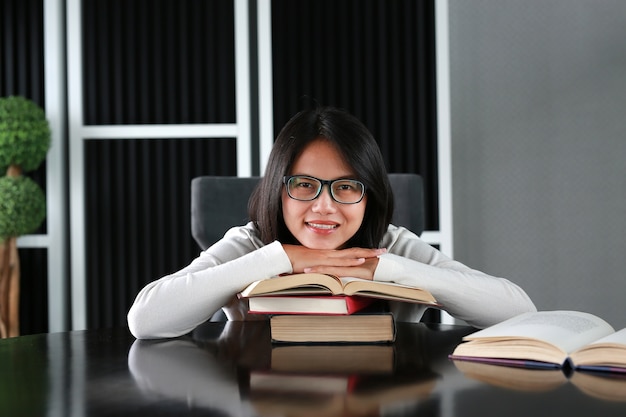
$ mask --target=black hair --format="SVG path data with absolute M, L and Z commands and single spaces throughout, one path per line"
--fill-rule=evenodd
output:
M 265 174 L 251 196 L 249 203 L 249 216 L 259 230 L 261 239 L 266 244 L 276 240 L 284 243 L 298 244 L 297 240 L 289 231 L 284 222 L 282 208 L 283 177 L 290 174 L 291 167 L 307 145 L 320 138 L 327 140 L 339 151 L 345 161 L 354 171 L 357 179 L 363 182 L 366 187 L 367 202 L 363 222 L 353 237 L 346 242 L 347 247 L 377 248 L 389 225 L 393 211 L 393 196 L 382 154 L 373 136 L 360 120 L 344 110 L 332 107 L 318 107 L 313 109 L 301 111 L 288 121 L 278 135 L 270 154 Z

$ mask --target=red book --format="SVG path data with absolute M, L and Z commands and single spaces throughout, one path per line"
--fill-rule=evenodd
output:
M 366 307 L 373 303 L 375 299 L 370 297 L 350 296 L 319 296 L 297 295 L 292 296 L 278 295 L 273 296 L 258 296 L 249 298 L 249 313 L 254 314 L 290 314 L 339 315 L 349 315 L 362 310 Z

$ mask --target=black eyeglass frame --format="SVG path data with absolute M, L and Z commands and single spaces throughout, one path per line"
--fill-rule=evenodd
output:
M 312 176 L 304 175 L 292 175 L 288 176 L 284 176 L 283 180 L 288 196 L 293 199 L 299 201 L 312 201 L 316 199 L 321 195 L 324 185 L 328 185 L 329 190 L 332 200 L 340 204 L 356 204 L 362 201 L 366 192 L 366 187 L 363 182 L 355 179 L 347 178 L 341 178 L 333 180 L 323 180 Z M 304 178 L 317 181 L 321 184 L 316 193 L 311 199 L 305 199 L 297 198 L 291 195 L 289 188 L 289 181 L 294 178 Z M 340 181 L 350 181 L 361 185 L 361 196 L 357 201 L 351 202 L 346 202 L 340 201 L 335 197 L 332 184 Z

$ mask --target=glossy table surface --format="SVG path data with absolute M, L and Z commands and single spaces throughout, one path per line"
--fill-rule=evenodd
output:
M 137 341 L 124 329 L 43 334 L 0 340 L 0 416 L 238 416 L 560 416 L 626 416 L 626 379 L 575 374 L 568 377 L 561 371 L 541 371 L 456 363 L 448 359 L 448 355 L 471 327 L 398 323 L 397 341 L 391 345 L 297 346 L 271 345 L 267 322 L 232 323 L 206 323 L 187 336 L 169 340 Z

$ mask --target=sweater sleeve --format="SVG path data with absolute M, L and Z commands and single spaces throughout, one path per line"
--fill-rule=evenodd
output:
M 146 285 L 138 294 L 128 313 L 128 323 L 131 333 L 138 339 L 176 337 L 187 333 L 210 318 L 217 310 L 226 305 L 231 305 L 229 319 L 240 319 L 242 309 L 237 307 L 234 296 L 252 282 L 292 271 L 292 266 L 280 243 L 276 242 L 264 246 L 251 237 L 249 227 L 233 228 L 226 234 L 224 238 L 205 251 L 188 266 L 177 272 L 163 277 Z
M 486 327 L 527 311 L 536 311 L 535 305 L 521 288 L 507 279 L 494 277 L 468 267 L 447 257 L 406 229 L 391 226 L 383 243 L 389 252 L 380 256 L 374 279 L 378 281 L 391 281 L 406 285 L 424 288 L 432 293 L 445 310 L 453 316 L 479 328 Z

